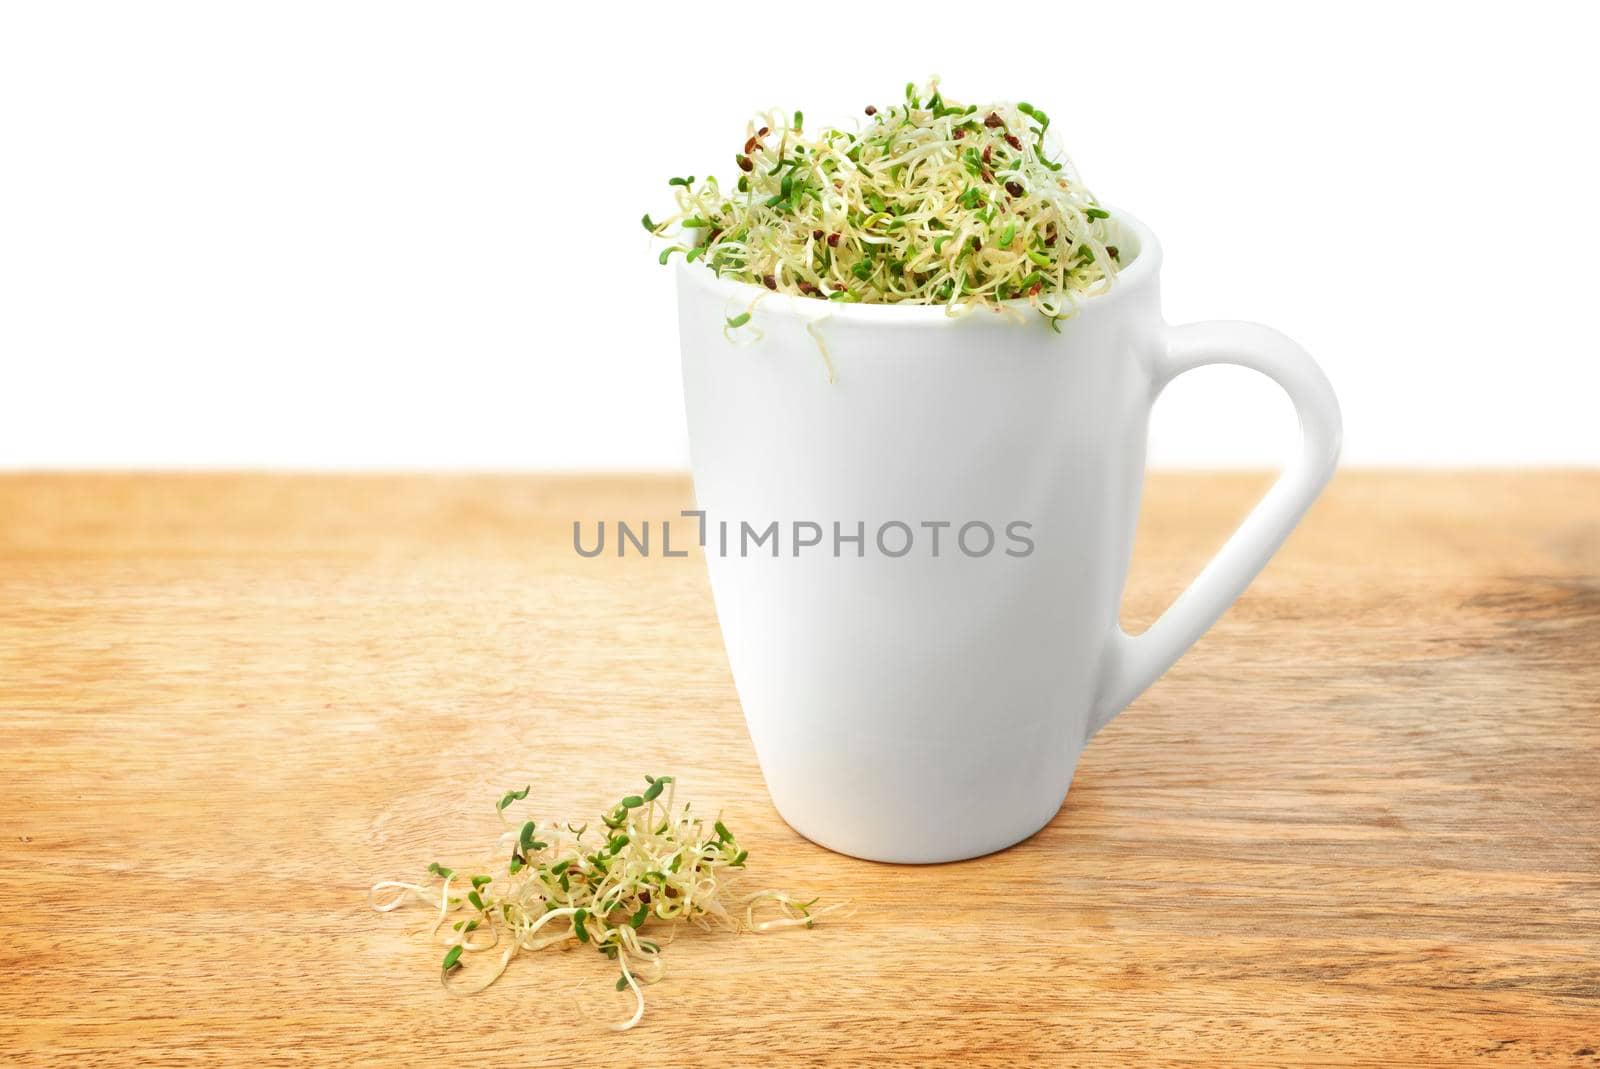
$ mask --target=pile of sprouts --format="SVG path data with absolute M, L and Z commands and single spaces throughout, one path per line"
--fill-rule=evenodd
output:
M 441 964 L 441 984 L 453 995 L 477 993 L 496 981 L 520 952 L 575 945 L 590 945 L 619 968 L 615 990 L 633 992 L 633 1015 L 611 1028 L 629 1030 L 643 1017 L 643 985 L 662 979 L 661 949 L 682 926 L 757 932 L 812 925 L 815 918 L 840 908 L 840 903 L 814 910 L 816 900 L 802 901 L 780 891 L 766 890 L 734 896 L 728 890 L 729 878 L 743 869 L 749 856 L 719 818 L 708 822 L 692 814 L 688 802 L 675 811 L 673 777 L 647 777 L 643 792 L 625 797 L 600 816 L 600 828 L 527 819 L 517 825 L 507 811 L 527 798 L 530 787 L 504 793 L 495 808 L 507 830 L 500 836 L 499 861 L 460 871 L 433 862 L 420 882 L 385 880 L 372 885 L 368 901 L 380 913 L 417 901 L 437 910 L 430 936 L 446 949 Z M 489 953 L 492 962 L 484 968 L 468 968 L 472 956 Z
M 952 315 L 1023 300 L 1055 324 L 1075 311 L 1076 299 L 1108 289 L 1119 265 L 1119 249 L 1108 242 L 1107 212 L 1085 188 L 1069 161 L 1053 152 L 1046 136 L 1051 117 L 1026 102 L 965 106 L 943 97 L 935 78 L 920 91 L 908 82 L 903 103 L 865 109 L 869 121 L 856 133 L 828 127 L 807 135 L 802 114 L 765 113 L 750 123 L 735 161 L 739 174 L 731 190 L 714 178 L 673 177 L 678 211 L 659 223 L 646 214 L 641 222 L 652 235 L 676 241 L 659 255 L 664 265 L 675 252 L 705 264 L 719 276 L 766 287 L 768 291 L 841 302 L 943 304 Z M 749 312 L 728 319 L 729 329 L 747 324 Z

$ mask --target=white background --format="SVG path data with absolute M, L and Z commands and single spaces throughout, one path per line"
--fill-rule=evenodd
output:
M 1166 244 L 1164 288 L 1169 319 L 1251 318 L 1296 336 L 1325 365 L 1345 405 L 1347 463 L 1421 465 L 1600 464 L 1600 361 L 1596 123 L 1600 62 L 1582 4 L 1501 6 L 968 3 L 956 5 L 761 4 L 624 7 L 608 4 L 10 4 L 0 7 L 0 466 L 549 467 L 682 467 L 686 461 L 670 278 L 652 256 L 638 216 L 669 211 L 668 175 L 728 171 L 750 110 L 803 107 L 810 125 L 846 122 L 936 72 L 952 99 L 1026 98 L 1046 109 L 1090 186 L 1151 224 Z M 1243 371 L 1211 370 L 1185 377 L 1160 402 L 1151 458 L 1179 466 L 1273 464 L 1294 432 L 1292 413 L 1275 388 Z

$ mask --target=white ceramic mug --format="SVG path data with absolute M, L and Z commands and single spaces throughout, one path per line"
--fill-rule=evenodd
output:
M 1017 317 L 982 311 L 951 319 L 939 306 L 851 305 L 770 294 L 756 304 L 749 324 L 724 332 L 763 290 L 720 279 L 699 263 L 679 269 L 680 331 L 695 488 L 704 517 L 708 568 L 730 665 L 763 774 L 778 811 L 800 834 L 835 851 L 888 862 L 941 862 L 989 853 L 1029 837 L 1058 812 L 1086 742 L 1172 664 L 1233 602 L 1274 553 L 1333 474 L 1342 437 L 1338 404 L 1324 373 L 1298 345 L 1266 327 L 1242 323 L 1164 324 L 1158 295 L 1159 246 L 1142 223 L 1115 212 L 1116 240 L 1125 265 L 1108 293 L 1087 299 L 1057 333 L 1026 305 Z M 1237 364 L 1277 380 L 1297 406 L 1304 441 L 1288 468 L 1192 586 L 1142 635 L 1130 638 L 1118 623 L 1140 498 L 1150 409 L 1164 386 L 1182 372 L 1208 364 Z

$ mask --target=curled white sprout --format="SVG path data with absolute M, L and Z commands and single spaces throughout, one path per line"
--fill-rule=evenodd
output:
M 813 135 L 804 131 L 802 116 L 768 112 L 750 123 L 737 162 L 741 174 L 731 192 L 715 179 L 674 178 L 678 212 L 659 223 L 643 217 L 651 234 L 680 240 L 661 254 L 662 263 L 675 251 L 703 262 L 719 275 L 792 295 L 847 302 L 943 304 L 952 316 L 1024 301 L 1054 323 L 1075 313 L 1078 297 L 1101 293 L 1111 285 L 1121 257 L 1106 225 L 1109 216 L 1046 136 L 1050 117 L 1025 102 L 964 106 L 943 98 L 936 78 L 920 91 L 907 84 L 905 103 L 869 110 L 870 122 L 855 132 L 826 127 Z
M 645 1010 L 642 986 L 658 982 L 665 973 L 660 950 L 685 924 L 706 930 L 762 932 L 805 925 L 840 908 L 838 904 L 819 910 L 783 892 L 766 889 L 732 898 L 730 888 L 749 856 L 723 824 L 694 816 L 688 803 L 675 810 L 673 777 L 648 777 L 645 791 L 625 797 L 600 817 L 600 830 L 527 820 L 500 835 L 501 860 L 458 872 L 435 863 L 429 866 L 429 881 L 382 880 L 372 885 L 368 897 L 373 910 L 385 913 L 415 901 L 437 910 L 429 937 L 449 947 L 442 964 L 441 983 L 453 996 L 476 993 L 495 983 L 519 953 L 575 942 L 588 943 L 618 964 L 617 991 L 630 990 L 635 1002 L 632 1015 L 610 1027 L 624 1031 L 638 1024 Z M 504 947 L 486 971 L 462 969 L 464 957 L 493 950 Z M 526 798 L 527 788 L 504 795 L 497 808 L 504 823 L 508 807 Z M 758 921 L 757 910 L 774 906 L 778 915 Z

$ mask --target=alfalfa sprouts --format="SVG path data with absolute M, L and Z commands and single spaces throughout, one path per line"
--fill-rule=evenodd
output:
M 769 291 L 838 302 L 943 304 L 953 315 L 1025 302 L 1055 324 L 1075 311 L 1078 299 L 1108 289 L 1121 259 L 1106 224 L 1111 215 L 1084 185 L 1069 160 L 1053 152 L 1049 114 L 1025 102 L 964 105 L 944 97 L 935 78 L 920 90 L 908 82 L 902 103 L 866 108 L 867 123 L 854 132 L 830 127 L 807 133 L 802 113 L 767 112 L 751 122 L 734 160 L 739 173 L 731 189 L 714 177 L 672 177 L 678 211 L 658 223 L 646 214 L 641 222 L 651 234 L 674 240 L 659 256 L 663 264 L 675 253 L 703 263 L 719 276 L 761 286 Z
M 508 810 L 527 799 L 529 788 L 504 793 L 495 807 L 507 829 L 500 837 L 496 861 L 458 870 L 433 862 L 419 881 L 383 880 L 370 887 L 369 902 L 380 913 L 418 902 L 435 911 L 429 936 L 445 948 L 439 981 L 451 995 L 473 994 L 495 983 L 519 954 L 575 944 L 592 946 L 618 967 L 615 989 L 632 993 L 632 1014 L 610 1027 L 624 1031 L 638 1024 L 644 1013 L 643 986 L 658 982 L 665 973 L 660 951 L 686 925 L 705 930 L 764 932 L 790 927 L 811 927 L 816 918 L 840 910 L 842 903 L 815 909 L 816 904 L 770 888 L 742 894 L 732 889 L 749 856 L 719 817 L 709 821 L 694 814 L 688 802 L 675 810 L 673 776 L 648 777 L 641 793 L 624 797 L 600 816 L 597 827 L 527 819 L 518 824 L 507 817 Z M 487 955 L 486 966 L 468 965 L 478 955 Z

